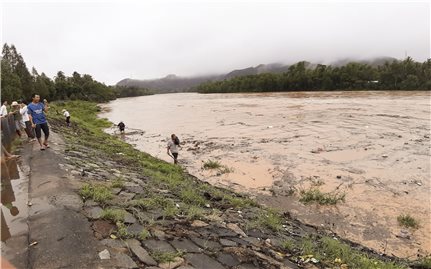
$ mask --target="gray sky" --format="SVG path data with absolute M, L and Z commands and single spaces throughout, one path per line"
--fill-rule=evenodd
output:
M 330 2 L 326 1 L 314 2 L 227 1 L 221 2 L 189 1 L 149 1 L 71 2 L 10 1 L 2 3 L 2 41 L 14 44 L 23 55 L 29 68 L 34 67 L 52 77 L 59 69 L 69 75 L 74 71 L 91 74 L 96 79 L 111 85 L 124 78 L 145 79 L 174 74 L 181 76 L 227 72 L 239 68 L 274 62 L 291 63 L 302 60 L 327 62 L 344 58 L 367 58 L 381 56 L 404 58 L 405 51 L 416 60 L 423 61 L 430 57 L 430 2 Z

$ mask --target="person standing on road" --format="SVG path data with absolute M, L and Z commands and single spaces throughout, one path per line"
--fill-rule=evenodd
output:
M 19 137 L 21 138 L 21 131 L 24 126 L 24 124 L 21 113 L 20 112 L 20 106 L 17 101 L 13 101 L 11 105 L 11 110 L 13 114 L 15 125 L 16 132 Z
M 49 131 L 48 123 L 47 122 L 45 112 L 48 112 L 49 107 L 48 103 L 45 98 L 44 103 L 40 103 L 40 96 L 36 94 L 32 94 L 32 102 L 27 106 L 29 115 L 29 118 L 33 128 L 35 129 L 36 137 L 38 141 L 40 146 L 40 150 L 44 150 L 49 147 L 48 143 Z M 41 138 L 41 130 L 44 134 L 44 139 L 43 144 Z
M 8 114 L 7 107 L 8 102 L 6 101 L 4 101 L 1 107 L 0 112 L 0 116 L 6 116 Z
M 65 115 L 66 123 L 67 127 L 70 127 L 70 113 L 65 109 L 62 110 L 64 117 Z
M 173 135 L 172 133 L 171 138 L 168 142 L 167 147 L 167 154 L 174 158 L 174 162 L 176 165 L 178 162 L 178 148 L 180 144 L 179 138 L 174 134 Z
M 20 114 L 22 115 L 22 119 L 24 123 L 25 127 L 25 131 L 30 141 L 35 141 L 35 134 L 30 121 L 28 113 L 27 103 L 21 100 L 20 102 L 19 100 L 20 108 Z

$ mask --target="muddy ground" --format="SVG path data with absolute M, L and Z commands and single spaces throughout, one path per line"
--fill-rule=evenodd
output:
M 214 184 L 226 186 L 255 195 L 259 201 L 288 212 L 300 220 L 313 225 L 327 228 L 346 238 L 386 254 L 402 257 L 413 258 L 431 253 L 430 188 L 430 92 L 335 92 L 329 93 L 225 94 L 204 95 L 192 94 L 172 94 L 120 99 L 108 104 L 109 111 L 101 115 L 115 122 L 124 121 L 129 128 L 123 138 L 138 148 L 162 159 L 169 160 L 165 149 L 167 138 L 172 132 L 180 136 L 182 147 L 180 153 L 181 163 L 189 172 Z M 299 201 L 301 190 L 316 188 L 326 193 L 346 194 L 345 201 L 332 206 L 305 205 Z M 397 216 L 408 213 L 420 222 L 419 229 L 404 229 L 397 224 Z M 225 173 L 215 170 L 204 170 L 201 165 L 208 160 L 217 160 L 232 171 Z

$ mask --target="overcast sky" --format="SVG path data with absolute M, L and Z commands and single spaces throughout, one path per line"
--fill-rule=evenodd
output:
M 139 1 L 83 2 L 33 2 L 11 1 L 2 3 L 2 41 L 15 45 L 22 54 L 29 68 L 34 67 L 52 77 L 59 69 L 69 75 L 74 71 L 91 74 L 95 78 L 108 84 L 114 84 L 124 78 L 145 79 L 174 74 L 181 76 L 227 72 L 235 69 L 275 62 L 290 63 L 302 60 L 325 62 L 346 58 L 367 58 L 381 56 L 404 58 L 405 52 L 416 60 L 423 61 L 430 57 L 430 3 L 425 1 L 413 3 L 399 2 L 311 2 L 230 1 L 220 2 Z

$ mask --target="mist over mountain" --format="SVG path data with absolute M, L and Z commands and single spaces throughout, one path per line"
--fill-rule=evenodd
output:
M 272 63 L 270 64 L 260 64 L 254 67 L 248 67 L 246 68 L 233 70 L 225 74 L 196 76 L 192 77 L 181 77 L 174 74 L 170 74 L 163 78 L 149 79 L 143 80 L 126 78 L 118 82 L 115 86 L 124 87 L 128 87 L 145 88 L 153 90 L 159 93 L 181 92 L 209 81 L 218 81 L 242 76 L 255 75 L 265 73 L 281 73 L 288 72 L 289 65 L 278 63 Z M 382 65 L 386 62 L 391 62 L 397 59 L 390 57 L 376 57 L 378 58 L 360 60 L 351 58 L 341 59 L 327 64 L 336 67 L 343 66 L 351 62 L 355 62 L 364 64 L 368 64 L 374 67 Z M 311 69 L 316 67 L 319 64 L 325 64 L 323 63 L 313 63 L 307 62 L 306 67 Z

